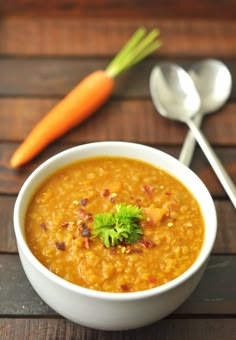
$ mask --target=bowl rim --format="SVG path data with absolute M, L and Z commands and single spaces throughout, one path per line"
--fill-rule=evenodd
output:
M 102 141 L 100 142 L 93 142 L 75 146 L 60 152 L 48 159 L 37 167 L 28 177 L 23 184 L 18 194 L 14 207 L 13 215 L 14 227 L 18 250 L 21 250 L 33 267 L 34 267 L 44 276 L 51 281 L 68 290 L 75 293 L 98 299 L 117 301 L 129 301 L 151 297 L 168 291 L 183 283 L 197 272 L 206 262 L 212 250 L 215 241 L 217 230 L 217 216 L 215 206 L 212 198 L 208 190 L 205 185 L 201 180 L 194 172 L 172 156 L 158 149 L 142 144 L 130 142 L 116 141 Z M 212 226 L 214 226 L 210 240 L 207 245 L 204 243 L 199 255 L 193 264 L 186 271 L 176 278 L 160 286 L 145 290 L 133 292 L 105 292 L 83 287 L 65 280 L 52 272 L 43 265 L 33 254 L 28 246 L 23 234 L 23 227 L 20 226 L 20 210 L 23 199 L 30 185 L 40 173 L 51 167 L 53 168 L 53 164 L 68 156 L 78 151 L 106 147 L 116 147 L 120 147 L 139 148 L 145 151 L 151 150 L 179 166 L 185 171 L 189 172 L 190 176 L 198 182 L 207 197 L 208 203 L 208 209 L 211 213 Z M 63 165 L 56 166 L 55 169 L 50 171 L 39 183 L 59 169 L 76 161 L 76 160 L 63 163 Z M 95 156 L 82 157 L 77 160 L 95 157 Z M 125 156 L 123 157 L 138 159 L 138 157 Z M 120 155 L 117 157 L 122 157 L 121 152 Z M 33 189 L 37 188 L 37 184 Z M 101 152 L 97 154 L 102 155 Z M 168 172 L 165 168 L 164 170 Z

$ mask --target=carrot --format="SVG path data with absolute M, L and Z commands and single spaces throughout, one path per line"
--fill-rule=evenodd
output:
M 10 165 L 13 169 L 19 167 L 31 160 L 49 144 L 64 134 L 73 127 L 82 122 L 99 108 L 111 95 L 115 84 L 114 78 L 125 70 L 133 66 L 160 47 L 160 41 L 154 41 L 159 34 L 159 30 L 152 30 L 149 34 L 145 36 L 146 32 L 145 28 L 140 28 L 135 33 L 119 53 L 118 53 L 105 70 L 99 70 L 95 71 L 86 77 L 66 96 L 39 121 L 21 145 L 15 151 L 10 161 Z
M 51 142 L 61 136 L 74 126 L 85 119 L 108 99 L 114 87 L 114 79 L 109 76 L 104 70 L 99 70 L 92 73 L 85 78 L 44 117 L 33 129 L 25 140 L 14 153 L 11 159 L 10 164 L 12 168 L 18 167 L 31 160 L 35 156 Z

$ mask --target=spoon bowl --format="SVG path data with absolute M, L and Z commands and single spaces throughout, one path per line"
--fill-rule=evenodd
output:
M 204 115 L 216 111 L 223 106 L 229 97 L 231 91 L 232 85 L 232 80 L 230 72 L 224 63 L 218 60 L 214 59 L 206 59 L 195 63 L 192 65 L 188 72 L 192 79 L 200 97 L 201 101 L 201 106 L 198 112 L 194 118 L 194 121 L 197 126 L 200 127 Z M 182 163 L 188 166 L 190 165 L 192 159 L 195 146 L 195 140 L 193 135 L 190 130 L 186 137 L 180 154 L 179 159 Z
M 153 70 L 151 74 L 150 81 L 150 88 L 153 101 L 156 107 L 158 107 L 159 112 L 164 116 L 174 120 L 185 121 L 186 118 L 191 118 L 200 108 L 200 98 L 195 88 L 194 84 L 192 80 L 187 73 L 181 68 L 176 65 L 167 62 L 163 62 L 158 64 Z
M 191 130 L 198 143 L 202 149 L 215 172 L 230 198 L 235 208 L 236 208 L 236 188 L 233 182 L 225 170 L 222 164 L 206 139 L 197 126 L 191 118 L 198 112 L 201 104 L 200 98 L 193 82 L 189 74 L 182 68 L 176 64 L 168 63 L 159 63 L 153 70 L 150 77 L 150 89 L 154 104 L 159 112 L 164 116 L 171 119 L 175 119 L 186 123 Z
M 217 110 L 225 104 L 228 99 L 231 92 L 232 84 L 232 80 L 231 75 L 228 69 L 225 64 L 218 60 L 214 59 L 208 59 L 194 63 L 188 71 L 193 81 L 201 99 L 201 110 L 204 114 L 207 113 L 211 113 Z

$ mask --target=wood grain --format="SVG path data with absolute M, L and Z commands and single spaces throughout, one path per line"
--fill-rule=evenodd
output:
M 1 78 L 0 87 L 0 97 L 4 96 L 11 97 L 16 96 L 39 97 L 55 97 L 60 98 L 65 95 L 83 78 L 91 72 L 98 69 L 104 69 L 108 64 L 108 58 L 88 58 L 84 59 L 64 58 L 17 58 L 8 58 L 4 57 L 0 59 Z M 113 94 L 113 98 L 134 98 L 145 99 L 150 98 L 149 81 L 151 71 L 156 64 L 156 60 L 150 57 L 132 69 L 127 71 L 116 79 L 116 86 Z M 228 66 L 233 78 L 236 78 L 236 60 L 224 61 Z M 179 63 L 183 67 L 188 68 L 194 61 L 195 60 L 177 59 L 171 61 Z M 236 86 L 234 83 L 230 99 L 236 100 Z
M 93 140 L 112 139 L 134 140 L 145 143 L 151 143 L 175 145 L 181 145 L 186 135 L 187 129 L 184 124 L 174 123 L 162 117 L 156 110 L 151 99 L 137 99 L 131 100 L 111 99 L 91 117 L 82 124 L 72 130 L 60 139 L 62 142 L 76 143 Z M 11 98 L 0 98 L 0 140 L 18 142 L 22 141 L 36 124 L 58 101 L 58 99 L 44 98 L 40 99 L 36 98 L 15 97 Z M 236 107 L 236 103 L 227 103 L 223 109 L 216 114 L 212 115 L 206 116 L 202 127 L 204 133 L 212 144 L 218 144 L 224 146 L 236 145 L 236 136 L 232 122 L 235 118 Z M 116 129 L 110 129 L 109 126 L 116 126 Z
M 235 316 L 236 304 L 235 298 L 236 292 L 236 278 L 235 276 L 236 256 L 226 255 L 228 256 L 219 256 L 211 255 L 207 268 L 201 281 L 196 289 L 186 302 L 173 313 L 176 315 L 203 315 L 207 316 L 227 313 L 228 316 Z M 8 315 L 23 316 L 29 315 L 40 316 L 53 316 L 58 315 L 50 307 L 46 305 L 36 293 L 26 277 L 21 265 L 18 255 L 0 255 L 0 285 L 2 288 L 0 310 L 0 317 Z M 224 275 L 221 274 L 224 270 Z
M 83 0 L 79 1 L 73 0 L 52 0 L 48 2 L 42 2 L 38 0 L 31 0 L 30 2 L 22 0 L 10 0 L 5 2 L 1 2 L 0 11 L 3 15 L 23 15 L 27 14 L 34 15 L 43 15 L 47 14 L 54 15 L 73 15 L 79 18 L 82 17 L 118 17 L 131 19 L 138 17 L 174 18 L 182 17 L 195 18 L 201 17 L 208 18 L 233 19 L 235 18 L 236 6 L 234 0 L 225 0 L 220 2 L 216 2 L 213 0 L 200 0 L 197 2 L 192 0 L 188 1 L 184 0 L 179 0 L 177 7 L 174 2 L 159 1 L 157 5 L 156 0 L 146 0 L 145 3 L 135 0 L 121 0 L 118 2 L 111 0 L 104 0 L 101 2 L 94 0 Z
M 61 144 L 61 142 L 55 142 L 39 154 L 37 157 L 20 169 L 14 170 L 9 168 L 9 161 L 18 144 L 8 143 L 0 143 L 0 194 L 17 194 L 23 183 L 32 171 L 45 160 L 59 152 L 79 144 Z M 201 150 L 198 147 L 195 151 L 195 155 L 192 166 L 193 171 L 199 176 L 206 185 L 213 196 L 218 197 L 225 198 L 227 197 L 219 181 L 207 160 Z M 235 163 L 236 155 L 236 150 L 234 147 L 225 149 L 216 147 L 215 150 L 218 156 L 221 160 L 233 181 L 236 179 L 236 167 Z M 180 147 L 172 147 L 156 144 L 146 144 L 168 153 L 177 158 L 180 152 Z M 81 141 L 80 145 L 86 143 Z M 120 138 L 118 139 L 122 141 L 124 139 Z M 97 141 L 96 139 L 89 142 Z M 113 139 L 106 139 L 108 140 L 114 140 Z M 140 143 L 137 140 L 135 142 Z
M 233 207 L 230 202 L 215 200 L 216 208 L 218 212 L 218 230 L 215 244 L 213 249 L 213 253 L 222 254 L 236 254 L 236 243 L 235 241 L 236 237 L 235 218 L 236 216 Z M 9 195 L 0 196 L 0 214 L 1 218 L 0 237 L 0 252 L 7 253 L 13 253 L 13 254 L 17 252 L 13 223 L 13 210 L 16 197 L 15 195 L 7 196 Z
M 0 196 L 0 214 L 1 218 L 0 233 L 0 253 L 7 253 L 16 252 L 17 250 L 15 236 L 13 224 L 13 211 L 16 198 L 17 197 L 11 196 Z
M 89 142 L 103 140 L 125 140 L 150 145 L 178 157 L 187 129 L 183 124 L 168 121 L 156 113 L 149 94 L 149 78 L 152 67 L 159 61 L 166 60 L 175 61 L 187 69 L 194 61 L 209 57 L 221 59 L 229 68 L 233 78 L 233 87 L 230 99 L 223 109 L 215 115 L 205 117 L 202 128 L 234 181 L 236 181 L 236 138 L 235 129 L 236 89 L 235 81 L 236 77 L 236 2 L 232 0 L 169 1 L 109 0 L 55 0 L 44 2 L 37 0 L 11 0 L 0 2 L 0 212 L 1 219 L 0 224 L 0 339 L 35 339 L 132 340 L 150 339 L 167 340 L 199 340 L 235 340 L 236 328 L 236 279 L 235 275 L 236 259 L 236 244 L 235 211 L 204 155 L 197 146 L 191 168 L 204 182 L 213 196 L 216 206 L 218 218 L 218 233 L 211 257 L 202 281 L 190 298 L 174 313 L 162 321 L 141 329 L 125 332 L 102 332 L 76 325 L 60 317 L 43 302 L 32 288 L 23 271 L 17 252 L 12 219 L 14 205 L 17 193 L 25 180 L 36 167 L 49 157 L 69 147 Z M 143 25 L 149 29 L 156 27 L 160 28 L 163 45 L 153 56 L 117 79 L 114 93 L 110 100 L 89 119 L 46 148 L 38 157 L 21 169 L 13 170 L 9 168 L 9 159 L 15 149 L 41 117 L 82 78 L 97 68 L 104 68 L 137 28 Z
M 224 21 L 217 19 L 209 20 L 203 17 L 193 20 L 189 18 L 184 19 L 179 15 L 177 20 L 169 19 L 163 20 L 160 15 L 153 18 L 144 18 L 143 14 L 140 18 L 135 17 L 131 20 L 122 18 L 122 24 L 120 18 L 100 18 L 97 16 L 93 20 L 82 17 L 72 16 L 67 17 L 63 16 L 58 17 L 42 16 L 12 16 L 12 12 L 10 16 L 0 17 L 0 33 L 1 37 L 0 46 L 0 55 L 45 56 L 64 56 L 68 55 L 75 56 L 109 56 L 110 58 L 120 49 L 138 27 L 144 26 L 148 29 L 158 27 L 161 32 L 160 36 L 163 44 L 156 54 L 156 61 L 161 57 L 177 58 L 186 56 L 188 57 L 202 57 L 209 56 L 221 58 L 226 57 L 234 57 L 236 52 L 236 25 L 235 20 L 228 21 Z M 216 2 L 212 8 L 215 8 Z
M 61 318 L 48 318 L 50 319 L 35 318 L 31 319 L 27 318 L 14 318 L 8 319 L 3 317 L 0 321 L 0 335 L 1 339 L 35 339 L 40 340 L 51 339 L 64 340 L 69 339 L 94 340 L 109 340 L 113 339 L 126 340 L 169 340 L 190 339 L 191 334 L 191 340 L 220 340 L 224 339 L 231 340 L 235 339 L 236 327 L 234 318 L 220 318 L 216 319 L 212 318 L 202 319 L 172 319 L 168 318 L 148 326 L 133 331 L 113 332 L 99 331 L 81 326 Z

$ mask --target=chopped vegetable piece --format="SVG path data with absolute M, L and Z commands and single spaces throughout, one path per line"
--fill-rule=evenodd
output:
M 147 217 L 148 217 L 151 222 L 156 225 L 160 223 L 164 216 L 166 216 L 168 214 L 168 210 L 165 208 L 158 208 L 151 206 L 146 208 L 145 208 L 144 212 Z

